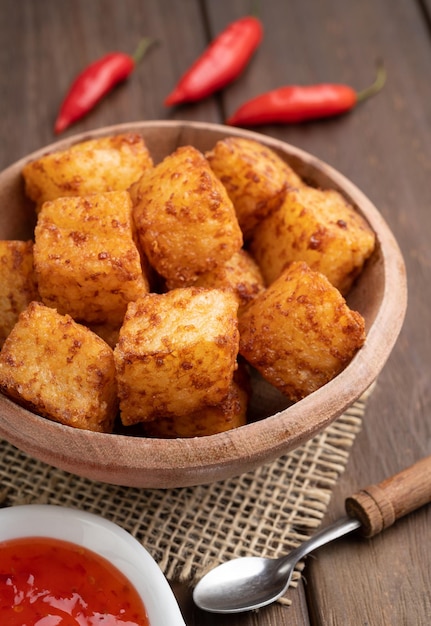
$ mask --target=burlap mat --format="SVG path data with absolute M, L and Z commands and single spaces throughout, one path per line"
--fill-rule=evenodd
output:
M 34 503 L 46 503 L 77 508 L 100 515 L 122 526 L 142 543 L 158 563 L 168 579 L 194 582 L 212 566 L 234 557 L 248 555 L 276 557 L 287 552 L 311 535 L 319 525 L 329 503 L 332 488 L 345 467 L 351 447 L 360 428 L 368 394 L 365 394 L 327 429 L 302 446 L 272 463 L 238 477 L 210 485 L 166 490 L 153 490 L 113 486 L 78 477 L 35 460 L 16 449 L 5 441 L 0 441 L 0 506 Z M 292 581 L 292 588 L 297 584 L 301 569 L 299 565 Z

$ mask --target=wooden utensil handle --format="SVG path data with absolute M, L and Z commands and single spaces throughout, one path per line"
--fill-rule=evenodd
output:
M 357 519 L 361 522 L 360 532 L 366 537 L 372 537 L 393 524 L 396 520 L 426 504 L 431 501 L 431 456 L 429 456 L 378 484 L 369 486 L 346 499 L 345 506 L 348 515 Z

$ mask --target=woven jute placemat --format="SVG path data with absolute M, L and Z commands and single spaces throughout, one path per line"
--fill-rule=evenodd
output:
M 0 507 L 33 503 L 45 503 L 76 508 L 100 515 L 116 523 L 128 531 L 144 545 L 170 580 L 188 581 L 192 584 L 211 567 L 231 558 L 247 555 L 275 557 L 285 554 L 310 536 L 320 524 L 329 503 L 332 488 L 345 468 L 351 447 L 362 423 L 368 392 L 326 429 L 302 446 L 273 462 L 241 476 L 208 485 L 164 490 L 121 487 L 93 481 L 73 475 L 31 458 L 5 441 L 0 440 Z M 297 584 L 301 569 L 301 564 L 293 575 L 292 588 Z

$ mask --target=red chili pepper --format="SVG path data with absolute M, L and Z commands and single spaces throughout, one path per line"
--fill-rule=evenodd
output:
M 262 23 L 255 17 L 247 16 L 233 22 L 217 36 L 190 68 L 181 78 L 172 92 L 165 100 L 165 107 L 203 99 L 224 87 L 238 77 L 249 61 L 253 53 L 261 42 L 263 35 Z
M 347 85 L 339 84 L 320 84 L 308 86 L 286 86 L 262 94 L 246 102 L 231 116 L 227 120 L 227 124 L 238 126 L 254 126 L 269 123 L 294 123 L 339 115 L 350 110 L 360 102 L 380 91 L 384 84 L 386 76 L 383 66 L 379 66 L 377 76 L 373 84 L 361 92 L 357 92 Z
M 78 75 L 72 84 L 62 104 L 54 126 L 55 133 L 60 133 L 91 110 L 114 86 L 123 81 L 132 73 L 138 62 L 145 53 L 152 41 L 145 37 L 140 43 L 133 57 L 123 52 L 115 52 L 109 53 L 92 63 Z

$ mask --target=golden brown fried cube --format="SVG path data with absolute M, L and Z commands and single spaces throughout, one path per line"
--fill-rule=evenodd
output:
M 35 231 L 34 262 L 40 293 L 44 303 L 57 309 L 61 313 L 69 313 L 74 319 L 89 323 L 121 325 L 129 301 L 134 300 L 148 291 L 148 282 L 143 273 L 140 256 L 134 240 L 131 200 L 127 190 L 81 197 L 67 197 L 44 203 L 39 215 Z
M 24 310 L 31 301 L 39 299 L 33 266 L 33 243 L 29 241 L 9 241 L 1 240 L 0 245 L 0 348 L 12 329 L 18 318 L 20 312 Z
M 207 273 L 200 276 L 194 284 L 196 286 L 209 288 L 226 289 L 232 292 L 236 297 L 239 304 L 238 315 L 240 315 L 244 309 L 258 294 L 263 292 L 265 288 L 263 277 L 257 264 L 247 251 L 241 249 L 222 265 Z
M 256 141 L 237 137 L 228 137 L 217 142 L 213 149 L 206 153 L 211 168 L 224 185 L 234 205 L 240 226 L 247 240 L 260 221 L 280 206 L 284 198 L 287 188 L 299 187 L 303 184 L 300 177 L 272 150 Z
M 142 136 L 134 133 L 128 133 L 90 140 L 76 144 L 65 150 L 48 154 L 26 165 L 23 169 L 26 193 L 36 204 L 38 210 L 45 201 L 67 196 L 81 196 L 110 191 L 125 190 L 142 175 L 143 171 L 153 166 L 153 162 Z
M 350 310 L 340 293 L 327 279 L 324 275 L 313 271 L 303 262 L 293 262 L 266 291 L 252 302 L 239 320 L 240 340 L 240 354 L 261 373 L 263 377 L 293 401 L 299 400 L 325 384 L 346 367 L 365 340 L 364 320 L 359 313 Z
M 62 316 L 53 309 L 33 301 L 19 318 L 0 352 L 0 390 L 20 404 L 42 416 L 69 426 L 101 432 L 111 432 L 118 407 L 113 352 L 109 346 L 88 329 L 74 322 L 70 316 Z
M 171 417 L 162 417 L 142 425 L 143 433 L 147 436 L 162 438 L 175 438 L 180 437 L 187 438 L 212 435 L 230 430 L 246 424 L 248 393 L 234 380 L 231 385 L 227 396 L 219 405 L 205 407 L 198 411 L 183 416 Z
M 364 219 L 342 195 L 334 190 L 321 190 L 305 186 L 300 189 L 289 191 L 281 207 L 263 221 L 255 232 L 251 245 L 251 250 L 257 261 L 268 284 L 277 278 L 288 264 L 293 261 L 305 261 L 311 269 L 322 273 L 346 296 L 354 280 L 360 273 L 366 260 L 372 254 L 375 244 L 375 235 Z
M 194 288 L 182 288 L 161 295 L 150 294 L 129 305 L 114 354 L 116 363 L 122 423 L 127 425 L 169 416 L 182 416 L 201 409 L 207 405 L 222 402 L 229 392 L 238 353 L 237 302 L 232 293 Z
M 134 207 L 134 215 L 142 248 L 151 264 L 162 277 L 179 285 L 195 279 L 201 274 L 210 270 L 228 260 L 242 245 L 242 236 L 233 206 L 223 186 L 210 169 L 207 161 L 199 151 L 190 146 L 183 146 L 168 156 L 152 170 L 145 173 L 139 181 L 131 190 Z

